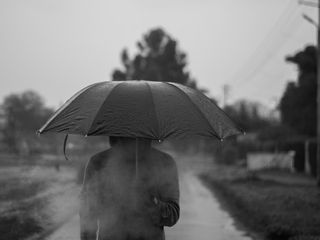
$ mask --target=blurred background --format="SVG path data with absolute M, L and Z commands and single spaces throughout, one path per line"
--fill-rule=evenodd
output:
M 76 92 L 87 85 L 101 81 L 142 80 L 177 82 L 202 91 L 228 114 L 246 134 L 221 141 L 198 138 L 181 139 L 153 144 L 175 157 L 179 167 L 182 196 L 182 217 L 176 228 L 168 231 L 169 239 L 275 239 L 320 238 L 319 190 L 316 186 L 317 164 L 317 57 L 318 1 L 281 0 L 202 1 L 155 1 L 139 0 L 99 1 L 1 0 L 0 5 L 0 77 L 1 81 L 0 98 L 0 239 L 79 239 L 77 212 L 77 203 L 83 175 L 83 166 L 93 154 L 109 147 L 108 137 L 94 137 L 70 136 L 66 148 L 70 161 L 64 160 L 63 149 L 64 135 L 46 134 L 39 137 L 35 133 L 54 111 Z M 197 216 L 191 222 L 188 210 Z M 206 211 L 199 209 L 199 205 L 206 206 Z

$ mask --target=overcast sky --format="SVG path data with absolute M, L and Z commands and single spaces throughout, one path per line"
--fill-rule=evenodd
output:
M 299 5 L 297 0 L 164 0 L 160 1 L 148 0 L 22 0 L 0 0 L 0 76 L 1 82 L 0 99 L 11 93 L 31 89 L 38 91 L 45 99 L 49 106 L 57 107 L 78 90 L 94 82 L 109 81 L 112 70 L 120 65 L 119 53 L 124 47 L 128 47 L 132 56 L 136 50 L 135 43 L 151 28 L 162 27 L 174 38 L 178 40 L 180 48 L 187 53 L 190 72 L 200 86 L 209 90 L 209 95 L 221 101 L 223 84 L 229 84 L 231 88 L 229 96 L 229 103 L 241 98 L 256 100 L 273 107 L 281 95 L 288 79 L 296 79 L 296 67 L 284 61 L 285 56 L 316 42 L 316 28 L 301 17 L 304 12 L 317 21 L 317 9 Z

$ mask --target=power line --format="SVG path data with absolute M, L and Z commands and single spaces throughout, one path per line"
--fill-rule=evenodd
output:
M 268 51 L 267 53 L 257 66 L 247 73 L 246 77 L 242 78 L 242 82 L 243 81 L 240 86 L 243 87 L 254 80 L 256 79 L 254 78 L 262 67 L 264 67 L 272 58 L 278 51 L 289 39 L 288 37 L 285 39 L 281 40 L 281 42 L 276 42 L 277 45 L 273 46 L 271 51 Z M 293 22 L 292 21 L 291 26 L 295 27 L 297 26 L 295 22 Z M 239 85 L 240 84 L 239 82 L 235 85 Z
M 288 26 L 292 26 L 292 22 L 295 20 L 292 16 L 294 15 L 290 14 L 285 17 L 281 23 L 281 24 L 276 25 L 279 27 L 274 28 L 271 32 L 270 37 L 264 39 L 266 40 L 262 42 L 259 53 L 258 51 L 253 59 L 252 63 L 249 62 L 248 68 L 241 72 L 240 73 L 237 77 L 237 85 L 242 82 L 248 80 L 248 78 L 252 78 L 257 72 L 260 68 L 264 66 L 277 51 L 275 50 L 278 49 L 285 43 L 288 38 L 288 36 L 285 40 L 283 37 L 278 37 L 279 32 L 283 32 L 283 28 L 288 29 Z
M 252 68 L 253 70 L 245 75 L 246 77 L 245 78 L 241 78 L 244 82 L 239 86 L 237 88 L 237 89 L 245 87 L 249 82 L 251 82 L 258 78 L 254 78 L 254 77 L 259 71 L 259 70 L 267 64 L 273 55 L 274 55 L 278 52 L 277 49 L 280 49 L 284 44 L 286 42 L 290 39 L 288 38 L 281 42 L 278 42 L 274 41 L 276 45 L 272 47 L 272 51 L 269 51 L 269 53 L 263 57 L 262 61 L 256 61 L 260 63 L 255 65 L 257 66 L 254 68 Z M 298 25 L 302 24 L 302 21 L 296 21 L 302 16 L 298 15 L 292 15 L 291 21 L 287 30 L 289 29 L 291 33 L 292 31 L 293 33 L 294 29 L 298 29 L 297 23 Z M 237 84 L 233 84 L 236 85 L 240 84 L 238 80 Z M 296 10 L 298 9 L 297 7 Z
M 238 74 L 245 71 L 242 70 L 246 70 L 248 67 L 249 65 L 251 68 L 252 64 L 251 63 L 256 61 L 257 56 L 259 56 L 262 49 L 266 50 L 265 49 L 265 45 L 270 41 L 268 41 L 272 35 L 273 31 L 278 27 L 285 17 L 291 10 L 290 7 L 291 4 L 292 6 L 292 2 L 290 1 L 285 9 L 272 28 L 272 30 L 268 32 L 268 33 L 251 55 L 248 61 L 246 61 L 246 62 L 241 69 L 236 72 L 235 77 L 237 77 L 240 75 Z M 238 78 L 234 78 L 232 79 L 236 79 Z
M 236 72 L 233 79 L 232 79 L 233 83 L 238 82 L 246 78 L 246 76 L 253 74 L 247 74 L 258 68 L 262 66 L 266 60 L 266 59 L 270 57 L 270 52 L 274 52 L 275 45 L 280 41 L 275 38 L 277 33 L 281 32 L 281 29 L 285 27 L 288 23 L 292 22 L 292 19 L 297 16 L 292 14 L 293 10 L 297 10 L 297 6 L 292 2 L 294 1 L 289 1 L 285 9 L 274 25 L 274 27 L 269 32 L 260 44 L 255 50 L 249 59 L 240 70 Z M 262 53 L 268 53 L 267 56 Z M 284 40 L 282 38 L 280 42 Z

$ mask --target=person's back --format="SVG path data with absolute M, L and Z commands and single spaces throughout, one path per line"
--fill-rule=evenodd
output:
M 133 139 L 133 142 L 118 143 L 113 147 L 92 157 L 87 167 L 85 181 L 82 196 L 81 213 L 80 211 L 82 239 L 95 239 L 95 233 L 99 224 L 99 239 L 104 240 L 130 240 L 128 239 L 151 240 L 164 239 L 163 226 L 171 226 L 175 224 L 179 217 L 179 191 L 177 170 L 174 160 L 168 155 L 150 147 L 147 142 L 143 143 L 139 143 L 138 154 L 138 165 L 136 165 L 136 147 Z

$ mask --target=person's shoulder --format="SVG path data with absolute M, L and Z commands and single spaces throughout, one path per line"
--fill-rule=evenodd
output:
M 96 171 L 102 168 L 103 167 L 102 165 L 106 163 L 110 154 L 111 150 L 109 149 L 102 151 L 95 154 L 89 159 L 87 166 L 87 168 L 91 170 L 92 171 Z
M 155 157 L 154 161 L 160 161 L 158 162 L 165 166 L 174 166 L 176 165 L 175 161 L 172 156 L 167 153 L 154 148 L 153 147 L 151 153 L 153 157 Z
M 97 161 L 102 158 L 106 157 L 110 154 L 111 150 L 112 149 L 109 149 L 102 151 L 95 154 L 91 157 L 92 162 L 93 161 Z

